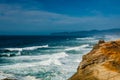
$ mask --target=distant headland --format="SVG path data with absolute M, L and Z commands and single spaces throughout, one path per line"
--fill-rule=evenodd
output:
M 97 36 L 105 35 L 109 35 L 107 34 L 112 35 L 120 35 L 120 28 L 116 28 L 112 29 L 100 30 L 95 30 L 81 31 L 67 32 L 60 32 L 52 33 L 49 35 L 60 36 L 78 36 L 83 37 L 90 36 L 99 35 Z

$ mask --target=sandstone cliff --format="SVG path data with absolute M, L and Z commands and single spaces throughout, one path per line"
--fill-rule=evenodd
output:
M 81 61 L 79 66 L 78 67 L 77 72 L 68 80 L 120 80 L 120 40 L 116 40 L 116 41 L 105 42 L 103 41 L 99 41 L 99 43 L 93 47 L 93 48 L 88 54 L 84 55 L 82 61 Z

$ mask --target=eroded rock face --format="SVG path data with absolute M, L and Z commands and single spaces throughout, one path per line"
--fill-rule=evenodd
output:
M 68 80 L 120 80 L 120 40 L 112 41 L 108 42 L 104 42 L 103 40 L 101 41 L 99 41 L 99 43 L 93 47 L 93 48 L 88 54 L 84 55 L 82 61 L 81 61 L 79 66 L 78 67 L 77 72 Z

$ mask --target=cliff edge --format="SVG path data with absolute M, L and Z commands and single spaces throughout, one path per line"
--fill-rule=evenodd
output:
M 104 40 L 100 40 L 93 48 L 88 54 L 84 55 L 82 60 L 79 65 L 76 73 L 69 79 L 67 80 L 120 80 L 120 40 L 113 41 L 107 42 L 102 41 Z

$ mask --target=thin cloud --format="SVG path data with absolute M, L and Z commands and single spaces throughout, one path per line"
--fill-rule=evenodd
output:
M 1 14 L 0 18 L 0 22 L 4 22 L 3 21 L 12 25 L 13 25 L 8 27 L 14 27 L 14 28 L 18 26 L 17 25 L 23 25 L 22 26 L 18 28 L 23 30 L 24 26 L 29 26 L 29 29 L 33 30 L 35 29 L 36 31 L 35 27 L 37 27 L 37 30 L 48 30 L 47 28 L 49 28 L 49 30 L 75 30 L 81 29 L 82 30 L 87 29 L 85 30 L 90 29 L 100 29 L 101 27 L 106 28 L 108 28 L 119 27 L 120 23 L 119 24 L 120 18 L 120 17 L 118 14 L 117 17 L 113 15 L 112 16 L 108 16 L 107 18 L 107 16 L 99 15 L 92 16 L 76 17 L 70 16 L 56 13 L 52 12 L 49 12 L 41 10 L 25 10 L 21 7 L 23 6 L 17 5 L 1 4 L 0 5 L 0 11 L 1 9 L 0 14 Z M 96 14 L 98 14 L 98 12 L 96 11 L 92 11 Z M 16 26 L 14 26 L 14 23 L 15 25 L 16 23 Z

